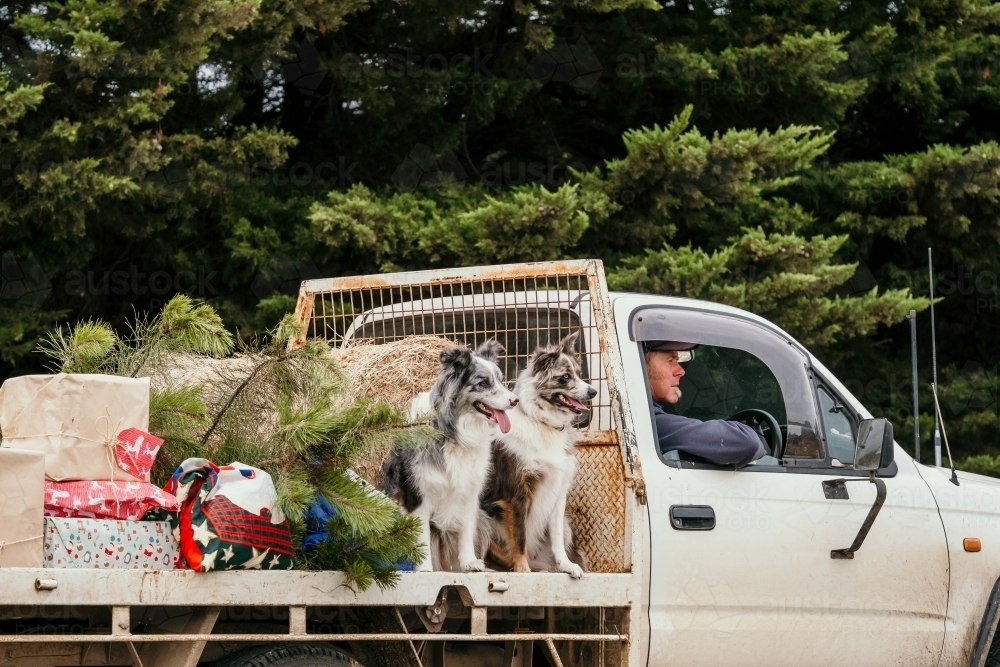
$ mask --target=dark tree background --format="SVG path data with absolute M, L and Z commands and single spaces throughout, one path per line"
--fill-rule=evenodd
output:
M 121 328 L 135 311 L 156 310 L 177 291 L 208 300 L 243 337 L 264 330 L 290 308 L 300 278 L 402 269 L 567 257 L 601 257 L 614 287 L 710 298 L 747 308 L 778 322 L 812 348 L 873 411 L 892 417 L 905 445 L 911 428 L 908 311 L 918 309 L 924 443 L 928 450 L 931 424 L 927 248 L 934 248 L 943 409 L 956 455 L 1000 454 L 998 407 L 1000 229 L 998 125 L 1000 5 L 980 0 L 894 2 L 613 0 L 567 1 L 164 0 L 154 4 L 113 0 L 5 1 L 0 6 L 0 221 L 4 269 L 0 301 L 0 377 L 41 370 L 44 358 L 32 352 L 39 335 L 63 322 L 100 317 Z

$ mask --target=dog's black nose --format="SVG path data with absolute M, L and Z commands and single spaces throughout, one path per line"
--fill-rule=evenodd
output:
M 509 399 L 510 404 L 513 408 L 515 406 L 519 403 L 519 399 L 516 397 Z
M 597 394 L 597 390 L 595 388 L 591 387 L 592 388 L 589 388 L 587 393 L 589 398 L 593 398 Z

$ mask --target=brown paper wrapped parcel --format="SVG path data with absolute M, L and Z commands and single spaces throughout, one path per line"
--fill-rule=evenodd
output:
M 118 431 L 132 427 L 148 432 L 149 412 L 149 378 L 128 378 L 108 375 L 59 373 L 54 375 L 32 375 L 9 378 L 0 388 L 0 429 L 2 446 L 45 453 L 45 475 L 52 480 L 96 480 L 143 481 L 118 467 L 114 447 Z
M 45 476 L 45 455 L 39 452 L 0 448 L 0 567 L 42 567 L 44 486 Z

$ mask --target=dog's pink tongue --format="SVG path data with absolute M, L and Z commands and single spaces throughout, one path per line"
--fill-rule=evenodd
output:
M 510 430 L 511 427 L 509 418 L 504 410 L 489 408 L 493 417 L 503 434 L 507 434 Z
M 564 396 L 564 398 L 569 405 L 573 407 L 582 411 L 589 411 L 590 407 L 575 399 L 569 396 Z

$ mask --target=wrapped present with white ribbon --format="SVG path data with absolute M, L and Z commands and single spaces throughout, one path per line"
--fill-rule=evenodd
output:
M 148 430 L 149 414 L 149 379 L 93 374 L 60 374 L 51 375 L 33 375 L 10 378 L 0 388 L 0 432 L 2 436 L 2 447 L 40 452 L 45 455 L 45 475 L 53 481 L 78 480 L 148 481 L 146 475 L 133 475 L 119 464 L 119 434 L 128 429 Z
M 44 559 L 44 568 L 166 570 L 175 569 L 179 563 L 178 541 L 174 538 L 169 521 L 126 521 L 73 518 L 45 518 L 44 554 L 40 553 L 40 560 Z
M 0 567 L 42 567 L 43 519 L 45 470 L 45 456 L 38 452 L 0 448 Z

